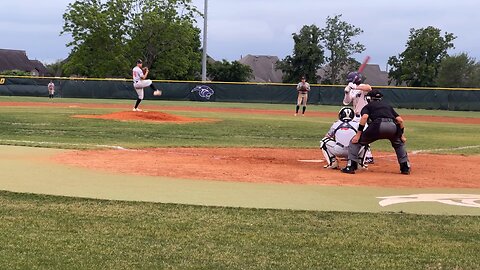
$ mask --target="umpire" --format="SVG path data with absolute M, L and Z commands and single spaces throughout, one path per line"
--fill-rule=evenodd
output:
M 349 149 L 348 162 L 346 167 L 341 170 L 344 173 L 354 174 L 358 167 L 359 157 L 359 152 L 362 147 L 381 139 L 386 139 L 390 140 L 392 146 L 395 150 L 402 174 L 410 174 L 410 166 L 405 146 L 406 139 L 404 135 L 404 121 L 395 111 L 393 107 L 382 101 L 383 95 L 379 90 L 371 90 L 366 96 L 368 104 L 361 111 L 361 118 L 357 134 L 352 139 Z M 364 131 L 365 125 L 369 123 L 367 128 Z

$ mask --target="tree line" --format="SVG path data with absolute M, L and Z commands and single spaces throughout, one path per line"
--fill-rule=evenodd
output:
M 62 34 L 71 34 L 72 40 L 67 45 L 71 50 L 68 59 L 47 66 L 54 75 L 101 77 L 130 77 L 131 69 L 136 59 L 143 59 L 145 64 L 150 68 L 150 75 L 152 79 L 197 80 L 201 78 L 201 52 L 200 29 L 195 26 L 196 20 L 201 14 L 190 0 L 78 0 L 70 4 L 63 16 L 64 22 Z M 341 15 L 327 16 L 325 27 L 321 28 L 313 24 L 303 26 L 299 32 L 292 34 L 294 45 L 293 52 L 277 63 L 276 69 L 283 71 L 283 82 L 297 82 L 301 76 L 306 76 L 310 81 L 328 84 L 343 84 L 347 72 L 357 69 L 360 64 L 353 56 L 365 51 L 365 46 L 356 40 L 363 30 L 343 20 Z M 417 87 L 428 86 L 457 87 L 478 87 L 480 80 L 480 63 L 466 53 L 450 55 L 446 52 L 454 46 L 455 36 L 451 33 L 441 33 L 440 29 L 430 26 L 425 28 L 411 29 L 404 51 L 398 55 L 388 59 L 390 83 Z M 251 68 L 236 61 L 208 61 L 208 76 L 212 81 L 247 81 L 253 77 Z

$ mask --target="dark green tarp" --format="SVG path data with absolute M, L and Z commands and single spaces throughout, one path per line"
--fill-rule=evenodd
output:
M 155 82 L 156 86 L 163 90 L 163 95 L 155 98 L 149 88 L 145 88 L 145 98 L 150 99 L 210 101 L 229 102 L 247 102 L 295 104 L 297 94 L 294 85 L 250 84 L 209 83 L 205 84 L 197 82 Z M 400 108 L 480 111 L 480 89 L 464 90 L 458 90 L 400 88 L 384 88 L 378 87 L 383 93 L 385 98 L 395 107 Z M 136 94 L 130 80 L 105 80 L 53 79 L 56 86 L 56 96 L 70 98 L 103 98 L 136 99 Z M 9 96 L 48 96 L 47 85 L 51 80 L 47 78 L 22 78 L 0 77 L 4 83 L 0 85 L 0 95 Z M 308 104 L 342 105 L 344 86 L 313 86 L 309 95 Z M 207 86 L 215 93 L 208 99 L 200 96 L 199 91 L 191 91 L 201 84 Z

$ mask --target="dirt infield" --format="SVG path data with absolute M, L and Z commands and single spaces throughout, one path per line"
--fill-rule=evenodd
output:
M 329 186 L 363 186 L 386 187 L 431 188 L 480 188 L 480 178 L 477 172 L 480 156 L 442 155 L 420 154 L 409 156 L 413 165 L 412 174 L 407 176 L 399 174 L 398 165 L 393 153 L 374 153 L 377 161 L 366 170 L 360 170 L 354 175 L 346 175 L 337 170 L 329 170 L 323 168 L 324 163 L 314 162 L 319 160 L 321 156 L 320 151 L 313 149 L 209 148 L 159 148 L 157 149 L 131 150 L 107 150 L 69 151 L 53 157 L 54 162 L 75 166 L 123 174 L 155 176 L 201 180 L 233 181 L 263 183 L 306 184 L 311 184 Z
M 173 111 L 192 111 L 213 112 L 236 113 L 257 114 L 280 115 L 292 115 L 292 113 L 287 111 L 281 110 L 253 109 L 231 108 L 214 108 L 185 106 L 173 106 L 143 105 L 142 109 Z M 132 106 L 117 104 L 82 103 L 62 103 L 40 102 L 0 102 L 0 106 L 25 107 L 23 106 L 32 107 L 47 107 L 70 108 L 101 108 L 124 109 L 130 110 Z M 413 115 L 405 115 L 402 117 L 408 121 L 438 122 L 443 123 L 474 124 L 480 124 L 480 118 L 454 117 L 435 116 Z M 325 117 L 336 118 L 338 113 L 330 112 L 309 112 L 305 115 L 308 117 Z
M 199 118 L 192 118 L 174 115 L 161 112 L 139 112 L 127 111 L 129 112 L 122 111 L 108 114 L 98 115 L 75 115 L 72 117 L 78 118 L 101 119 L 111 120 L 126 121 L 141 121 L 146 122 L 167 123 L 176 123 L 180 124 L 184 123 L 203 122 L 213 122 L 217 121 L 213 119 Z

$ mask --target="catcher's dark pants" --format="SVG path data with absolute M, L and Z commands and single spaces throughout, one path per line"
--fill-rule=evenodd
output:
M 400 129 L 394 121 L 393 119 L 385 118 L 381 118 L 383 119 L 378 119 L 371 123 L 362 134 L 360 138 L 358 143 L 354 144 L 352 142 L 349 146 L 349 152 L 348 159 L 359 163 L 359 152 L 361 147 L 369 144 L 381 139 L 386 139 L 390 140 L 392 146 L 395 150 L 399 164 L 400 163 L 408 162 L 408 158 L 404 143 L 401 140 L 401 135 Z

